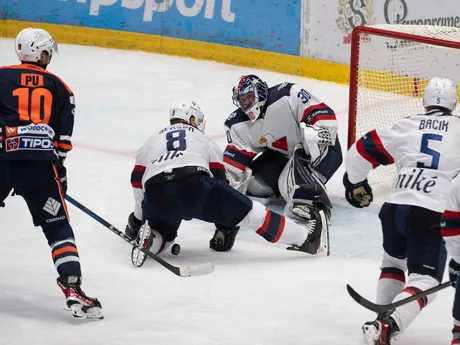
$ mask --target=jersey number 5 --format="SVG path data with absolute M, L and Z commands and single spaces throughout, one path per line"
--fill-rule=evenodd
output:
M 425 163 L 421 162 L 417 162 L 417 168 L 422 168 L 433 169 L 437 170 L 438 168 L 441 155 L 439 152 L 428 147 L 429 143 L 430 140 L 434 141 L 438 141 L 441 142 L 443 138 L 442 135 L 430 133 L 426 133 L 422 135 L 422 139 L 420 152 L 428 155 L 432 157 L 432 160 L 431 165 L 425 165 Z
M 48 124 L 51 116 L 53 97 L 52 93 L 48 89 L 42 88 L 32 88 L 25 87 L 21 88 L 18 88 L 13 91 L 13 96 L 18 97 L 18 112 L 20 121 L 31 121 L 35 124 Z

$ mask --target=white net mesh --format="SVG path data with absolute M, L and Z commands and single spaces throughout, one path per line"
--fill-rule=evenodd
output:
M 355 131 L 357 139 L 372 129 L 390 127 L 400 118 L 416 115 L 424 112 L 422 101 L 424 89 L 429 79 L 436 77 L 446 77 L 452 79 L 457 85 L 458 92 L 460 83 L 460 29 L 456 28 L 435 26 L 397 25 L 375 25 L 369 27 L 394 32 L 394 38 L 379 36 L 372 33 L 360 33 L 359 38 L 357 89 L 356 116 Z M 369 182 L 375 187 L 386 187 L 390 186 L 396 174 L 394 166 L 388 167 L 381 166 L 369 174 Z M 433 38 L 458 43 L 458 48 L 448 48 L 432 43 L 420 43 L 406 37 L 402 38 L 401 33 Z M 455 113 L 460 114 L 458 107 Z

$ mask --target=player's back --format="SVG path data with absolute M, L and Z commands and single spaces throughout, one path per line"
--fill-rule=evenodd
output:
M 389 201 L 398 204 L 410 204 L 423 207 L 442 212 L 444 207 L 444 201 L 452 179 L 460 170 L 460 118 L 438 110 L 434 110 L 424 114 L 402 119 L 394 126 L 390 136 L 386 138 L 384 133 L 379 133 L 395 162 L 398 172 Z
M 211 158 L 211 153 L 216 150 L 215 145 L 210 138 L 198 129 L 188 124 L 174 124 L 163 129 L 146 141 L 137 154 L 136 163 L 145 166 L 146 170 L 142 179 L 143 186 L 147 180 L 153 176 L 166 172 L 171 172 L 173 169 L 185 167 L 196 167 L 200 170 L 205 171 L 209 173 L 209 166 Z
M 4 129 L 4 136 L 5 158 L 10 159 L 56 159 L 56 153 L 53 146 L 55 140 L 58 141 L 59 137 L 64 134 L 70 137 L 73 127 L 74 98 L 72 92 L 64 82 L 53 74 L 38 66 L 30 64 L 10 66 L 0 68 L 0 124 Z

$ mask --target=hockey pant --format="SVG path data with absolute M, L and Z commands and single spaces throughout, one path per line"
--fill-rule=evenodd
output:
M 149 221 L 151 228 L 157 231 L 162 235 L 165 242 L 171 242 L 176 238 L 178 229 L 183 220 L 197 219 L 231 228 L 238 226 L 250 228 L 270 242 L 277 242 L 292 245 L 302 245 L 309 233 L 306 228 L 293 222 L 283 216 L 265 209 L 264 205 L 253 201 L 224 182 L 210 177 L 204 173 L 197 173 L 179 179 L 157 183 L 150 179 L 145 184 L 145 192 L 143 204 L 143 218 Z
M 460 212 L 446 210 L 443 215 L 441 222 L 442 226 L 441 232 L 446 244 L 449 254 L 455 262 L 460 263 Z M 454 320 L 454 325 L 453 329 L 454 339 L 458 339 L 458 343 L 460 344 L 460 275 L 456 284 L 456 289 L 453 308 L 452 312 Z
M 5 206 L 4 202 L 12 190 L 13 188 L 8 175 L 9 168 L 9 162 L 2 159 L 0 159 L 0 207 Z
M 382 225 L 384 254 L 381 267 L 381 273 L 377 287 L 377 303 L 384 304 L 395 302 L 438 285 L 443 277 L 447 256 L 440 229 L 441 213 L 415 206 L 390 204 L 386 203 L 382 206 L 379 216 Z M 402 333 L 426 305 L 435 299 L 436 294 L 432 294 L 426 297 L 399 307 L 392 315 Z M 408 280 L 406 285 L 405 272 L 408 271 Z
M 41 226 L 51 248 L 53 261 L 59 276 L 63 277 L 74 276 L 81 276 L 81 271 L 79 257 L 73 231 L 69 223 L 69 219 L 66 205 L 59 180 L 53 163 L 49 161 L 7 161 L 7 173 L 9 180 L 17 195 L 22 196 L 26 202 L 33 219 L 34 226 Z M 0 180 L 0 190 L 10 188 L 5 186 L 5 180 Z

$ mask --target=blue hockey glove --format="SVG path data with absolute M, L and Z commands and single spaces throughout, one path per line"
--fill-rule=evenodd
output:
M 345 173 L 343 178 L 343 182 L 345 189 L 345 196 L 347 201 L 353 206 L 357 208 L 361 208 L 369 206 L 373 199 L 372 189 L 366 178 L 364 181 L 354 184 L 349 181 L 347 172 Z
M 449 263 L 449 278 L 451 282 L 453 287 L 456 288 L 457 283 L 459 275 L 460 268 L 460 264 L 459 264 L 455 261 L 452 258 Z

